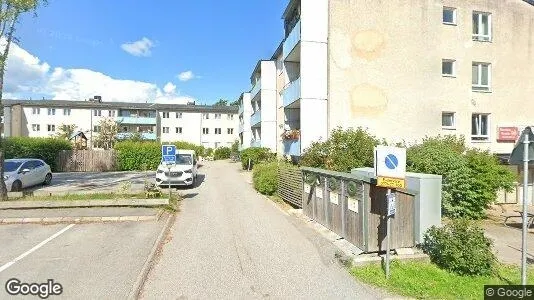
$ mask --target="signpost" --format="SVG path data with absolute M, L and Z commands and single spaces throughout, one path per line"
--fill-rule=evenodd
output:
M 375 166 L 375 175 L 377 178 L 377 186 L 388 188 L 386 196 L 387 206 L 387 213 L 386 217 L 387 221 L 386 234 L 386 262 L 385 266 L 386 278 L 389 279 L 390 269 L 390 243 L 391 217 L 395 215 L 396 211 L 396 196 L 390 189 L 405 188 L 406 158 L 406 149 L 404 148 L 381 146 L 377 146 L 375 149 L 375 158 L 374 162 Z
M 174 145 L 162 145 L 162 159 L 167 165 L 168 169 L 168 173 L 167 180 L 168 178 L 169 198 L 169 202 L 171 199 L 172 194 L 170 178 L 171 170 L 171 166 L 176 163 L 176 146 Z
M 509 163 L 513 165 L 523 165 L 523 209 L 522 232 L 522 239 L 521 282 L 522 286 L 527 284 L 527 275 L 526 271 L 527 265 L 527 259 L 526 255 L 527 251 L 527 217 L 528 211 L 527 207 L 528 197 L 528 177 L 529 163 L 534 160 L 534 135 L 530 127 L 526 127 L 523 131 L 519 140 L 516 144 L 511 154 Z

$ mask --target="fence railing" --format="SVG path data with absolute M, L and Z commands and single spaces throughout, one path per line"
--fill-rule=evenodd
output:
M 58 156 L 57 172 L 96 172 L 115 171 L 117 167 L 116 164 L 116 154 L 115 150 L 62 150 Z
M 302 207 L 302 194 L 303 184 L 302 171 L 297 168 L 279 168 L 278 175 L 279 182 L 278 189 L 278 194 L 283 200 L 292 204 L 297 207 Z

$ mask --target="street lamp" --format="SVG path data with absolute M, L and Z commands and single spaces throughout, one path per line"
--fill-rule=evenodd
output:
M 523 165 L 523 203 L 522 226 L 522 242 L 521 281 L 522 286 L 527 284 L 527 278 L 526 265 L 527 261 L 526 257 L 527 251 L 527 217 L 528 213 L 527 209 L 528 195 L 528 177 L 529 163 L 534 161 L 534 135 L 530 127 L 526 127 L 523 131 L 511 154 L 509 163 L 513 165 Z

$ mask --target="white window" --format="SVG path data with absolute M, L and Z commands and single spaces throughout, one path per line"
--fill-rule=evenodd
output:
M 178 134 L 182 134 L 182 127 L 176 127 L 176 133 Z
M 234 119 L 234 115 L 232 114 L 228 114 L 227 117 L 228 120 L 233 120 Z
M 35 131 L 40 131 L 40 124 L 32 124 L 32 130 Z
M 182 117 L 182 113 L 180 112 L 176 112 L 176 118 L 177 118 L 181 119 Z
M 442 125 L 443 129 L 455 129 L 455 113 L 453 112 L 442 112 Z
M 233 130 L 235 129 L 232 128 L 228 128 L 227 130 L 227 134 L 233 134 Z
M 108 115 L 110 117 L 115 117 L 116 113 L 114 110 L 109 110 Z
M 221 119 L 221 115 L 219 112 L 217 115 L 216 113 L 214 118 L 217 119 Z
M 163 112 L 162 116 L 163 114 L 163 118 L 169 118 L 170 113 L 168 112 Z
M 492 37 L 491 14 L 484 12 L 473 12 L 473 40 L 480 41 L 491 41 Z
M 472 91 L 490 91 L 491 81 L 491 64 L 486 63 L 472 62 Z
M 221 128 L 215 128 L 215 134 L 221 134 L 222 130 L 221 132 Z
M 209 119 L 209 113 L 204 113 L 203 115 L 203 119 Z
M 168 127 L 163 127 L 163 133 L 169 133 L 170 132 L 170 128 Z
M 455 60 L 447 59 L 443 59 L 442 62 L 442 75 L 446 77 L 454 77 L 456 74 L 456 62 Z
M 94 126 L 93 127 L 93 132 L 97 133 L 101 131 L 101 126 L 96 125 Z
M 54 132 L 55 130 L 55 125 L 47 125 L 48 132 Z
M 203 128 L 203 134 L 209 134 L 209 128 Z
M 93 110 L 93 115 L 96 116 L 101 116 L 102 115 L 102 111 L 100 110 Z
M 489 115 L 487 114 L 478 114 L 478 113 L 472 115 L 472 140 L 485 141 L 489 140 Z
M 48 115 L 55 115 L 56 110 L 54 109 L 56 108 L 48 108 Z
M 39 115 L 40 113 L 40 108 L 36 107 L 32 108 L 32 114 L 35 115 Z
M 452 25 L 457 25 L 456 10 L 455 8 L 447 7 L 443 7 L 443 24 Z
M 65 108 L 67 109 L 63 109 L 63 114 L 67 116 L 70 116 L 71 114 L 71 109 L 69 108 Z

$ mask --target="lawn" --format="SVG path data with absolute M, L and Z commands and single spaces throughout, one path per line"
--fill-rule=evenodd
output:
M 420 299 L 484 299 L 483 290 L 484 285 L 497 284 L 520 284 L 520 268 L 516 266 L 510 266 L 500 265 L 498 275 L 489 277 L 479 276 L 460 276 L 440 269 L 431 263 L 414 261 L 404 262 L 393 260 L 391 265 L 389 282 L 385 277 L 384 272 L 380 264 L 375 264 L 351 268 L 350 273 L 360 281 L 383 288 L 392 293 L 403 296 L 414 297 Z M 528 269 L 528 284 L 534 284 L 534 268 Z

